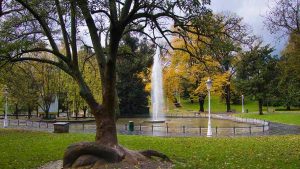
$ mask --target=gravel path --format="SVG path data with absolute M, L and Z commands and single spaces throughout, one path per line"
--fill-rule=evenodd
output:
M 61 160 L 57 160 L 59 161 L 52 161 L 43 165 L 43 166 L 38 167 L 37 169 L 62 169 L 63 167 L 63 161 Z
M 266 135 L 281 135 L 296 134 L 300 134 L 300 126 L 290 125 L 278 123 L 270 122 L 270 128 Z

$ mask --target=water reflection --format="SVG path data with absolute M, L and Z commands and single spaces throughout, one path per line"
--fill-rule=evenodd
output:
M 206 118 L 166 118 L 165 123 L 152 123 L 146 122 L 152 119 L 150 118 L 120 118 L 122 119 L 118 119 L 117 124 L 119 125 L 123 125 L 128 124 L 129 121 L 132 121 L 136 124 L 134 125 L 150 126 L 154 125 L 157 126 L 164 126 L 168 125 L 170 128 L 173 127 L 183 127 L 181 126 L 190 127 L 206 127 L 208 122 L 208 119 Z M 230 120 L 212 119 L 212 127 L 226 128 L 228 127 L 232 128 L 233 127 L 247 127 L 251 124 L 246 123 L 242 123 L 236 122 Z M 254 126 L 253 123 L 252 126 Z

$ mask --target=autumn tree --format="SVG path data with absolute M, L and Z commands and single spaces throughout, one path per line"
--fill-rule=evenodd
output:
M 207 72 L 205 77 L 212 76 L 217 77 L 215 80 L 217 86 L 221 85 L 222 90 L 217 92 L 225 98 L 226 102 L 227 112 L 230 112 L 231 96 L 230 98 L 231 86 L 231 80 L 236 71 L 236 66 L 240 58 L 239 53 L 243 47 L 251 44 L 255 38 L 255 37 L 251 35 L 250 29 L 246 25 L 242 23 L 242 18 L 230 13 L 210 14 L 210 13 L 200 18 L 196 18 L 192 22 L 205 24 L 203 25 L 197 25 L 198 27 L 188 34 L 187 38 L 183 39 L 178 38 L 179 46 L 187 50 L 186 54 L 179 53 L 175 55 L 187 55 L 189 64 L 185 69 L 198 70 L 192 67 L 196 65 L 198 66 L 202 64 L 202 68 L 198 68 L 199 72 Z M 199 95 L 200 111 L 204 111 L 203 105 L 206 93 L 203 86 L 197 90 L 195 90 L 201 82 L 199 78 L 193 82 L 194 90 L 200 92 L 196 95 Z M 206 27 L 205 32 L 200 32 L 198 28 L 203 26 Z M 209 36 L 199 36 L 199 34 L 206 34 Z M 191 78 L 196 78 L 195 74 Z M 202 78 L 205 73 L 202 73 Z
M 240 60 L 240 54 L 243 47 L 248 46 L 252 44 L 255 37 L 251 35 L 250 28 L 242 22 L 242 18 L 239 17 L 234 14 L 228 13 L 216 14 L 212 19 L 214 24 L 214 28 L 217 29 L 217 32 L 223 32 L 220 30 L 224 30 L 225 34 L 218 34 L 214 35 L 211 39 L 210 44 L 207 49 L 208 54 L 217 62 L 217 69 L 221 74 L 227 73 L 227 82 L 224 84 L 222 96 L 225 98 L 226 106 L 226 111 L 229 112 L 231 111 L 231 88 L 232 78 L 235 74 L 237 65 Z
M 206 81 L 209 77 L 213 79 L 214 83 L 212 91 L 220 95 L 222 87 L 226 81 L 226 73 L 224 74 L 220 73 L 216 68 L 218 64 L 211 56 L 207 55 L 203 55 L 201 61 L 198 58 L 192 57 L 197 55 L 197 51 L 203 50 L 206 46 L 202 42 L 197 40 L 199 38 L 193 34 L 189 34 L 189 40 L 196 38 L 187 46 L 184 41 L 180 38 L 174 38 L 173 41 L 174 46 L 181 48 L 185 48 L 192 53 L 188 53 L 183 51 L 176 50 L 174 51 L 170 51 L 170 56 L 166 57 L 169 61 L 169 62 L 164 71 L 164 86 L 165 92 L 167 96 L 170 100 L 174 100 L 177 93 L 181 93 L 185 90 L 187 90 L 191 98 L 197 95 L 199 104 L 199 111 L 204 113 L 204 101 L 207 94 Z M 195 46 L 199 47 L 194 50 Z M 194 44 L 198 42 L 200 44 Z
M 123 36 L 131 32 L 139 32 L 145 35 L 154 42 L 156 38 L 162 38 L 169 43 L 168 35 L 174 34 L 165 23 L 174 23 L 183 30 L 193 26 L 190 21 L 193 18 L 209 11 L 203 6 L 210 1 L 178 0 L 159 0 L 155 1 L 141 0 L 125 0 L 119 1 L 111 0 L 107 1 L 71 0 L 56 0 L 36 1 L 13 0 L 9 1 L 0 1 L 0 21 L 0 56 L 1 60 L 9 60 L 10 62 L 31 61 L 50 64 L 58 67 L 72 77 L 79 87 L 80 96 L 85 100 L 96 120 L 96 143 L 83 143 L 71 146 L 65 153 L 64 162 L 64 167 L 71 167 L 76 160 L 84 155 L 98 156 L 110 162 L 118 162 L 125 159 L 130 161 L 131 164 L 136 163 L 140 160 L 153 155 L 159 156 L 159 153 L 153 153 L 153 151 L 148 151 L 139 153 L 126 150 L 118 144 L 115 115 L 117 105 L 116 92 L 116 69 L 119 65 L 117 63 L 120 42 Z M 92 47 L 99 71 L 99 76 L 96 80 L 101 81 L 102 89 L 102 103 L 98 102 L 79 69 L 79 62 L 78 47 L 80 43 L 86 43 L 86 39 L 91 39 L 90 47 Z M 45 52 L 53 54 L 53 58 L 49 59 L 32 57 L 29 53 Z M 64 46 L 66 50 L 62 53 L 59 49 L 59 45 Z M 181 10 L 185 15 L 179 15 Z M 184 36 L 184 30 L 179 34 Z M 82 33 L 87 38 L 82 38 Z M 88 164 L 94 164 L 90 160 Z

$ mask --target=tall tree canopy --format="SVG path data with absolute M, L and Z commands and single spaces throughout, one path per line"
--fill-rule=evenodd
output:
M 0 0 L 0 61 L 6 62 L 33 61 L 55 65 L 71 76 L 78 85 L 80 96 L 85 100 L 96 120 L 97 129 L 96 134 L 96 143 L 92 144 L 96 146 L 103 146 L 110 150 L 115 157 L 113 161 L 119 161 L 124 159 L 124 157 L 137 159 L 137 155 L 128 155 L 132 152 L 124 150 L 118 143 L 115 120 L 116 94 L 116 68 L 119 66 L 117 62 L 120 41 L 124 35 L 134 32 L 139 32 L 146 35 L 150 39 L 154 41 L 158 38 L 162 38 L 172 45 L 169 41 L 168 36 L 176 34 L 184 38 L 185 31 L 175 32 L 165 24 L 172 23 L 182 30 L 188 30 L 196 24 L 191 22 L 194 18 L 210 11 L 204 7 L 210 1 L 180 0 L 123 0 L 119 1 L 113 0 L 50 0 L 40 1 L 14 0 L 6 1 Z M 91 47 L 93 52 L 91 56 L 97 60 L 97 66 L 99 69 L 99 77 L 95 79 L 101 81 L 102 89 L 102 103 L 98 102 L 95 96 L 79 68 L 79 63 L 78 46 L 81 44 Z M 64 160 L 64 167 L 70 167 L 77 158 L 84 154 L 97 154 L 95 149 L 91 150 L 91 144 L 86 144 L 80 148 L 70 149 L 66 152 Z M 53 58 L 40 58 L 38 55 L 34 56 L 38 52 L 45 52 L 53 54 Z M 197 27 L 197 32 L 205 32 L 203 27 Z M 64 51 L 59 50 L 59 46 L 64 46 Z M 181 11 L 185 14 L 180 15 Z M 87 43 L 90 39 L 91 43 Z M 76 153 L 76 157 L 72 156 Z
M 279 98 L 288 109 L 293 105 L 299 105 L 299 82 L 300 66 L 299 62 L 300 56 L 300 20 L 300 0 L 277 0 L 273 2 L 274 6 L 271 7 L 266 17 L 266 21 L 265 22 L 269 29 L 271 33 L 280 33 L 284 32 L 284 37 L 289 36 L 289 40 L 287 45 L 283 51 L 282 50 L 279 66 L 280 70 L 280 74 L 278 77 L 278 90 Z
M 254 46 L 251 50 L 244 53 L 241 61 L 238 65 L 237 70 L 237 74 L 236 78 L 237 82 L 237 86 L 243 94 L 254 97 L 254 99 L 258 101 L 259 109 L 259 114 L 264 114 L 262 109 L 263 103 L 267 97 L 272 91 L 275 85 L 274 80 L 275 82 L 278 73 L 277 66 L 277 59 L 272 56 L 273 48 L 270 48 L 269 45 L 263 46 L 259 43 Z
M 188 87 L 191 93 L 193 93 L 199 96 L 200 111 L 204 111 L 203 105 L 206 93 L 205 80 L 209 77 L 213 78 L 214 82 L 214 88 L 218 93 L 224 97 L 226 101 L 227 111 L 230 111 L 230 104 L 231 100 L 230 93 L 230 84 L 232 76 L 236 73 L 236 66 L 240 59 L 239 53 L 242 49 L 243 46 L 250 45 L 256 37 L 250 36 L 251 34 L 250 29 L 246 25 L 242 23 L 242 18 L 230 13 L 214 14 L 215 15 L 208 13 L 200 18 L 196 18 L 192 21 L 196 23 L 204 22 L 206 28 L 205 33 L 209 36 L 199 36 L 198 29 L 193 28 L 196 32 L 193 31 L 189 32 L 186 38 L 174 38 L 173 45 L 184 49 L 189 52 L 181 51 L 176 51 L 172 52 L 169 68 L 166 79 L 166 84 L 171 84 L 171 86 L 167 88 L 174 91 L 167 91 L 167 94 L 174 93 L 176 89 L 178 94 L 183 86 Z M 175 86 L 176 85 L 182 84 L 181 87 Z
M 145 89 L 145 85 L 144 80 L 145 80 L 141 74 L 145 75 L 149 74 L 148 68 L 151 66 L 153 59 L 154 52 L 153 45 L 151 45 L 144 39 L 140 40 L 136 37 L 130 36 L 128 35 L 123 38 L 123 43 L 120 48 L 121 52 L 123 56 L 116 61 L 120 64 L 117 70 L 117 88 L 119 100 L 119 107 L 121 116 L 149 115 L 148 99 L 149 93 Z
M 294 33 L 292 33 L 285 49 L 283 50 L 282 55 L 279 62 L 280 74 L 278 77 L 279 82 L 278 85 L 278 90 L 279 98 L 287 108 L 288 110 L 291 109 L 291 106 L 299 106 L 300 104 L 300 61 L 299 63 L 300 57 L 300 34 Z

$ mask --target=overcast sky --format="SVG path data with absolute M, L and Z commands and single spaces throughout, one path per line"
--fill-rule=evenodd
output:
M 268 5 L 272 5 L 272 0 L 211 0 L 211 4 L 210 8 L 212 8 L 214 12 L 230 11 L 231 12 L 235 13 L 239 16 L 243 18 L 245 23 L 251 26 L 254 34 L 257 36 L 262 37 L 263 41 L 267 44 L 271 44 L 276 50 L 275 53 L 280 55 L 280 51 L 284 48 L 287 40 L 283 38 L 277 38 L 280 36 L 270 34 L 267 29 L 264 25 L 263 20 L 264 22 L 264 16 L 268 10 L 269 10 Z

